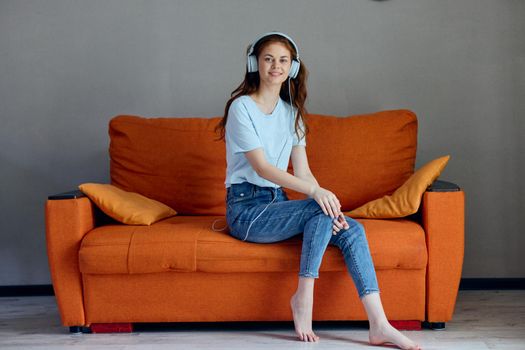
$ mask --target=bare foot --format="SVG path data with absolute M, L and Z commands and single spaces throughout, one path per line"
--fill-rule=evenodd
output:
M 408 338 L 396 329 L 387 321 L 380 324 L 374 326 L 370 323 L 369 339 L 371 344 L 375 345 L 379 345 L 385 343 L 392 343 L 398 346 L 399 348 L 409 350 L 419 350 L 421 349 L 418 344 L 417 344 Z
M 317 342 L 320 338 L 316 335 L 315 335 L 312 329 L 312 327 L 313 295 L 309 298 L 301 298 L 294 294 L 290 300 L 290 304 L 292 309 L 295 328 L 295 330 L 300 340 L 308 342 Z

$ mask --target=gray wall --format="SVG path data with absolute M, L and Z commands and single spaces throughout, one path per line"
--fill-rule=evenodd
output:
M 0 285 L 50 284 L 45 245 L 44 204 L 47 195 L 73 189 L 83 181 L 109 182 L 107 121 L 114 115 L 127 113 L 148 116 L 216 116 L 222 113 L 226 99 L 243 77 L 246 46 L 261 33 L 273 30 L 285 31 L 297 41 L 304 63 L 310 70 L 308 110 L 314 113 L 345 115 L 401 108 L 411 109 L 419 116 L 419 143 L 416 167 L 447 153 L 452 157 L 441 178 L 457 182 L 467 193 L 466 249 L 463 277 L 525 277 L 525 268 L 520 255 L 524 246 L 524 214 L 525 142 L 521 136 L 525 129 L 525 2 L 518 0 L 427 0 L 251 1 L 240 0 L 218 1 L 38 1 L 0 0 Z

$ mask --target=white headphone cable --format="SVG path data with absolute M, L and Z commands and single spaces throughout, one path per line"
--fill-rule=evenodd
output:
M 251 222 L 248 228 L 245 236 L 243 240 L 244 242 L 248 238 L 249 232 L 252 225 L 264 212 L 267 209 L 269 205 L 273 203 L 277 197 L 277 195 L 276 193 L 272 191 L 272 192 L 274 195 L 274 197 L 270 203 L 269 202 L 260 214 Z

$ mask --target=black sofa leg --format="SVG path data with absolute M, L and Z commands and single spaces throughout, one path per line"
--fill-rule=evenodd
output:
M 91 331 L 90 327 L 78 326 L 70 326 L 69 329 L 70 333 L 78 334 L 81 333 L 91 333 Z
M 445 330 L 445 327 L 446 323 L 444 322 L 430 322 L 429 324 L 428 322 L 428 327 L 433 330 L 437 330 L 442 331 L 440 330 Z
M 78 326 L 70 326 L 69 329 L 70 333 L 81 333 L 82 329 L 82 327 Z

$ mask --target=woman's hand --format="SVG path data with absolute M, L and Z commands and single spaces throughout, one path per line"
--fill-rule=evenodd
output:
M 329 215 L 334 219 L 333 231 L 333 235 L 340 231 L 342 228 L 346 229 L 349 227 L 343 214 L 340 210 L 341 206 L 339 201 L 335 195 L 335 194 L 330 191 L 319 186 L 315 186 L 311 195 L 311 197 L 315 199 L 322 209 L 325 215 Z
M 334 220 L 333 230 L 332 231 L 333 235 L 335 235 L 342 229 L 346 230 L 347 228 L 348 230 L 349 226 L 345 218 L 343 213 L 339 213 L 341 214 L 335 219 Z
M 325 215 L 329 215 L 334 219 L 339 215 L 341 206 L 335 194 L 330 191 L 319 186 L 315 186 L 312 194 L 311 192 L 311 197 L 316 200 L 316 201 L 320 206 L 325 214 Z

